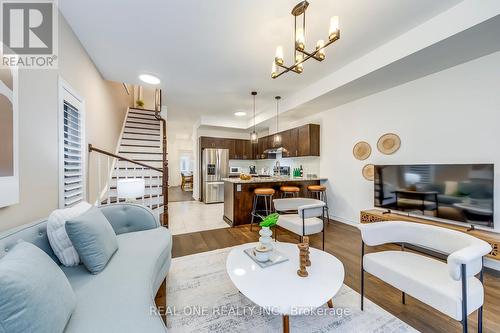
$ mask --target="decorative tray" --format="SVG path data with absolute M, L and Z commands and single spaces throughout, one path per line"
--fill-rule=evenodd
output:
M 268 261 L 262 262 L 258 261 L 255 255 L 255 247 L 251 247 L 253 248 L 248 248 L 243 251 L 256 263 L 262 268 L 264 268 L 278 264 L 287 261 L 289 259 L 280 252 L 274 249 L 271 251 L 270 258 Z

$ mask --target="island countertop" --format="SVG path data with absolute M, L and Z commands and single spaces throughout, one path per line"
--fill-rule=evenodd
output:
M 300 177 L 294 178 L 296 177 L 278 176 L 271 176 L 269 177 L 253 177 L 249 180 L 242 180 L 238 177 L 230 178 L 223 178 L 222 181 L 237 184 L 242 184 L 265 183 L 269 183 L 290 182 L 294 182 L 317 181 L 326 181 L 328 178 L 318 177 L 313 177 L 309 178 L 305 177 Z
M 311 185 L 319 185 L 322 181 L 326 181 L 327 178 L 316 177 L 314 178 L 294 178 L 288 177 L 255 177 L 250 180 L 241 180 L 239 177 L 235 178 L 223 178 L 224 184 L 224 220 L 232 226 L 247 224 L 251 222 L 251 213 L 253 206 L 254 190 L 258 188 L 271 188 L 275 190 L 274 199 L 282 197 L 281 186 L 285 185 L 290 186 L 295 186 L 299 188 L 298 197 L 309 197 L 310 193 L 307 188 Z M 265 209 L 263 200 L 259 200 L 257 204 L 257 209 L 261 210 Z

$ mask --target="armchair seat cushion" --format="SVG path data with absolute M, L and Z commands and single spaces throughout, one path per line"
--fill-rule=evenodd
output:
M 453 279 L 450 275 L 448 267 L 446 263 L 415 253 L 399 251 L 383 251 L 364 255 L 363 263 L 365 271 L 377 277 L 396 288 L 451 317 L 458 321 L 462 320 L 461 301 L 462 297 L 461 282 Z M 476 277 L 472 276 L 467 279 L 467 313 L 469 314 L 478 309 L 483 303 L 484 294 L 482 284 Z
M 280 215 L 277 224 L 281 227 L 290 231 L 298 235 L 303 236 L 319 233 L 323 230 L 323 221 L 319 218 L 314 217 L 305 219 L 305 234 L 303 234 L 303 222 L 301 217 L 297 214 L 283 214 L 285 215 Z

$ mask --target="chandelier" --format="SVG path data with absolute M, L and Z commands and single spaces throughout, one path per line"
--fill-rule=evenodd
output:
M 305 13 L 309 5 L 308 1 L 302 1 L 293 8 L 291 13 L 294 17 L 294 41 L 295 39 L 294 55 L 295 63 L 290 66 L 284 65 L 283 51 L 283 47 L 279 45 L 276 49 L 276 54 L 273 63 L 271 77 L 274 79 L 290 71 L 299 74 L 303 72 L 303 63 L 312 58 L 318 61 L 323 61 L 325 58 L 325 48 L 332 44 L 340 38 L 339 20 L 338 16 L 332 17 L 330 21 L 329 38 L 327 42 L 318 39 L 315 50 L 310 52 L 305 50 L 305 38 L 306 20 Z M 298 27 L 297 22 L 300 18 L 302 14 L 302 27 Z

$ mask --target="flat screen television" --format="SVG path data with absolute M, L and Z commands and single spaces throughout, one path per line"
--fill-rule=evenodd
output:
M 494 164 L 420 164 L 416 165 L 375 165 L 374 202 L 376 207 L 422 215 L 474 225 L 493 228 L 494 222 Z

